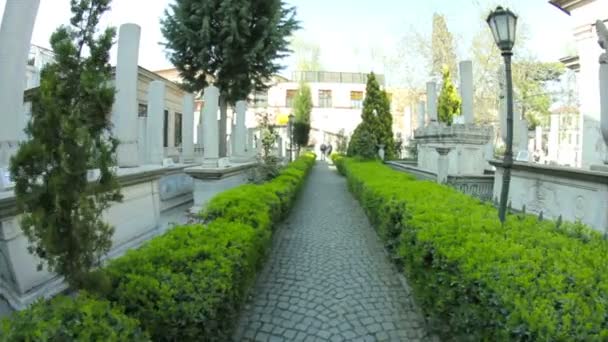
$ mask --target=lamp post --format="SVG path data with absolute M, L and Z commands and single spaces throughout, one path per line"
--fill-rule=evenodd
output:
M 288 118 L 288 127 L 289 141 L 289 159 L 291 163 L 293 160 L 293 142 L 294 136 L 293 138 L 294 124 L 294 115 L 290 114 Z
M 507 118 L 507 126 L 506 149 L 503 164 L 504 169 L 503 178 L 499 208 L 499 219 L 504 224 L 506 217 L 506 213 L 511 174 L 511 170 L 513 163 L 513 152 L 512 148 L 513 142 L 513 97 L 511 64 L 512 50 L 515 42 L 517 17 L 514 13 L 499 6 L 487 17 L 487 22 L 492 32 L 495 41 L 503 56 L 505 65 L 506 82 Z

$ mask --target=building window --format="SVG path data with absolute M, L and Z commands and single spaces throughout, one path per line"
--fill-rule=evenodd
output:
M 168 147 L 168 123 L 169 111 L 165 109 L 164 113 L 163 132 L 163 145 L 164 147 Z
M 363 98 L 363 92 L 361 91 L 352 91 L 350 92 L 351 106 L 353 108 L 362 108 Z
M 332 94 L 331 90 L 319 90 L 318 96 L 319 98 L 319 107 L 324 108 L 331 108 L 332 106 Z
M 147 117 L 147 111 L 148 107 L 147 104 L 138 103 L 138 117 Z
M 293 107 L 293 102 L 297 92 L 297 90 L 292 90 L 290 89 L 286 91 L 286 107 L 291 108 Z
M 175 123 L 174 130 L 174 147 L 178 147 L 182 145 L 182 114 L 180 113 L 175 113 L 174 120 L 174 125 Z

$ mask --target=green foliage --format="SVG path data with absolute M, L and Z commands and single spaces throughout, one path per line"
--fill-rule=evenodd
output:
M 274 225 L 282 219 L 289 210 L 298 191 L 315 160 L 314 155 L 305 154 L 280 172 L 272 181 L 259 185 L 244 185 L 217 195 L 200 215 L 203 223 L 177 227 L 160 237 L 154 239 L 140 249 L 128 252 L 125 256 L 111 262 L 106 270 L 114 289 L 108 297 L 123 306 L 127 314 L 138 319 L 154 340 L 173 341 L 229 341 L 232 325 L 236 320 L 239 307 L 247 290 L 255 278 L 256 272 L 265 256 Z
M 549 122 L 550 108 L 552 101 L 551 94 L 547 91 L 546 86 L 549 82 L 557 82 L 565 71 L 565 67 L 562 63 L 556 62 L 539 62 L 532 60 L 513 63 L 513 82 L 517 97 L 521 105 L 522 114 L 528 121 L 530 129 L 534 129 L 538 124 L 548 125 Z
M 161 21 L 161 30 L 165 40 L 169 59 L 176 67 L 191 90 L 200 91 L 206 87 L 211 77 L 215 85 L 220 89 L 221 97 L 231 104 L 248 96 L 254 90 L 263 90 L 267 80 L 281 69 L 277 61 L 286 56 L 289 51 L 289 43 L 288 39 L 299 26 L 295 16 L 295 8 L 289 7 L 281 0 L 254 1 L 250 0 L 178 0 L 171 4 Z
M 443 73 L 444 67 L 447 67 L 451 75 L 453 75 L 458 71 L 457 66 L 455 49 L 453 36 L 447 27 L 445 16 L 441 14 L 435 13 L 433 15 L 432 38 L 431 46 L 432 56 L 432 62 L 431 75 L 438 76 Z
M 598 233 L 580 224 L 555 222 L 524 214 L 508 216 L 505 227 L 498 221 L 496 208 L 448 187 L 425 181 L 419 181 L 409 174 L 398 172 L 376 162 L 362 162 L 341 158 L 336 160 L 339 170 L 347 175 L 349 187 L 359 201 L 386 244 L 391 255 L 402 265 L 419 304 L 434 321 L 434 327 L 448 326 L 441 333 L 446 340 L 503 341 L 599 341 L 608 339 L 608 265 L 605 261 L 608 254 L 608 242 Z
M 516 44 L 512 67 L 513 73 L 513 82 L 515 97 L 522 109 L 522 113 L 528 121 L 531 130 L 538 124 L 546 124 L 551 102 L 551 94 L 547 86 L 552 82 L 556 82 L 565 71 L 563 63 L 549 63 L 541 62 L 530 53 L 526 45 L 528 40 L 524 30 L 517 30 Z M 497 109 L 499 105 L 497 95 L 500 91 L 499 85 L 504 84 L 504 80 L 499 79 L 499 70 L 504 70 L 504 62 L 495 43 L 490 30 L 485 25 L 476 34 L 473 39 L 471 50 L 472 57 L 475 68 L 474 79 L 475 88 L 474 101 L 474 106 L 476 110 L 476 119 L 482 123 L 494 123 L 498 121 Z M 560 94 L 562 100 L 570 96 L 566 94 Z
M 260 131 L 260 138 L 258 142 L 262 147 L 261 151 L 257 156 L 258 165 L 253 170 L 253 175 L 250 176 L 252 182 L 257 183 L 262 183 L 270 180 L 276 177 L 280 170 L 280 159 L 273 154 L 273 150 L 278 140 L 279 135 L 274 126 L 270 121 L 268 113 L 263 113 L 259 118 L 258 127 Z
M 21 144 L 16 154 L 11 160 L 10 170 L 16 184 L 15 191 L 18 210 L 23 212 L 21 226 L 30 243 L 30 251 L 47 263 L 50 270 L 65 276 L 72 287 L 79 288 L 85 285 L 88 271 L 99 263 L 99 259 L 110 250 L 113 228 L 101 220 L 102 212 L 109 207 L 111 202 L 121 200 L 118 181 L 112 168 L 115 164 L 114 156 L 118 142 L 111 135 L 109 118 L 114 98 L 114 89 L 111 85 L 111 67 L 109 63 L 109 52 L 115 36 L 115 29 L 108 28 L 100 34 L 96 34 L 98 23 L 102 14 L 109 9 L 110 0 L 72 0 L 72 26 L 61 26 L 50 38 L 56 61 L 42 70 L 40 87 L 33 100 L 32 117 L 25 129 L 29 139 Z M 91 182 L 87 178 L 87 170 L 99 170 L 99 177 Z
M 306 84 L 302 83 L 294 99 L 294 112 L 295 120 L 293 130 L 294 128 L 294 140 L 299 149 L 308 146 L 310 130 L 310 115 L 313 107 L 312 98 L 310 87 Z
M 85 294 L 81 294 L 74 298 L 60 296 L 48 301 L 39 301 L 24 310 L 16 312 L 9 318 L 5 319 L 1 322 L 0 341 L 135 341 L 150 341 L 146 333 L 142 331 L 137 320 L 126 316 L 122 310 L 112 305 L 108 301 L 95 299 Z
M 357 156 L 368 159 L 376 158 L 379 145 L 384 145 L 386 159 L 393 159 L 395 155 L 392 127 L 392 116 L 390 112 L 390 102 L 385 91 L 381 89 L 373 72 L 368 75 L 366 90 L 366 96 L 363 104 L 362 117 L 362 121 L 357 127 L 353 133 L 348 149 L 349 156 Z
M 461 100 L 457 90 L 452 81 L 449 68 L 444 67 L 442 74 L 443 80 L 441 92 L 438 101 L 438 115 L 439 121 L 446 123 L 449 127 L 453 122 L 453 117 L 460 115 Z
M 347 152 L 348 156 L 361 158 L 366 159 L 373 159 L 378 158 L 378 149 L 375 144 L 377 140 L 376 136 L 371 131 L 366 124 L 361 123 L 357 127 L 353 133 L 349 143 Z
M 266 254 L 274 226 L 285 217 L 316 159 L 315 154 L 307 153 L 283 169 L 275 179 L 262 185 L 244 185 L 217 195 L 200 215 L 203 223 L 180 226 L 150 241 L 140 249 L 128 251 L 126 255 L 112 261 L 102 272 L 110 281 L 109 290 L 97 294 L 111 301 L 91 298 L 84 291 L 74 299 L 62 296 L 47 302 L 41 301 L 1 322 L 0 329 L 0 341 L 146 341 L 151 339 L 155 341 L 228 341 L 240 306 Z
M 347 153 L 348 147 L 348 138 L 345 134 L 344 129 L 341 129 L 338 134 L 337 136 L 336 149 L 335 148 L 336 153 L 344 154 Z

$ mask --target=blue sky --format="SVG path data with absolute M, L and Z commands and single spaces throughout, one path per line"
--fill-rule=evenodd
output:
M 476 31 L 488 28 L 483 19 L 498 3 L 510 7 L 519 15 L 521 24 L 527 27 L 530 37 L 529 45 L 540 60 L 555 60 L 565 55 L 565 47 L 572 38 L 570 17 L 548 4 L 546 0 L 506 0 L 500 2 L 493 0 L 286 0 L 289 4 L 296 6 L 303 29 L 297 33 L 304 39 L 318 43 L 321 47 L 321 59 L 324 69 L 338 71 L 370 71 L 383 72 L 382 67 L 372 56 L 372 52 L 378 55 L 391 55 L 395 51 L 397 43 L 414 32 L 430 38 L 433 12 L 438 12 L 446 15 L 448 27 L 457 40 L 458 54 L 459 59 L 467 59 L 471 40 Z M 117 26 L 126 22 L 134 22 L 143 27 L 140 48 L 140 65 L 153 70 L 170 67 L 159 44 L 162 39 L 158 22 L 170 0 L 114 0 L 112 12 L 107 15 L 103 23 Z M 50 34 L 58 25 L 69 22 L 69 0 L 42 0 L 32 40 L 34 44 L 47 47 Z M 287 60 L 288 67 L 284 73 L 288 75 L 293 61 Z M 0 0 L 0 15 L 3 11 L 6 0 Z
M 463 59 L 469 58 L 468 52 L 474 35 L 479 29 L 488 29 L 484 19 L 491 9 L 500 4 L 508 7 L 518 14 L 520 24 L 530 36 L 528 44 L 534 54 L 541 60 L 555 60 L 564 56 L 566 49 L 572 39 L 570 17 L 551 5 L 545 0 L 509 0 L 500 2 L 492 0 L 390 0 L 360 1 L 336 0 L 289 0 L 290 4 L 296 6 L 303 28 L 298 34 L 307 40 L 319 43 L 322 52 L 321 61 L 325 68 L 340 71 L 369 68 L 383 69 L 371 60 L 369 51 L 373 50 L 390 55 L 402 38 L 412 36 L 414 32 L 430 39 L 433 12 L 445 14 L 449 30 L 455 35 L 458 58 Z M 354 58 L 355 51 L 360 55 Z

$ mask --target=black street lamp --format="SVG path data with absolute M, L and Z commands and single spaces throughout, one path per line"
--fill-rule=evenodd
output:
M 293 154 L 294 126 L 294 118 L 295 118 L 293 114 L 289 114 L 288 121 L 288 132 L 290 141 L 289 150 L 289 159 L 291 163 L 293 160 Z
M 501 222 L 505 223 L 508 197 L 511 175 L 511 170 L 513 163 L 513 152 L 512 148 L 513 142 L 513 93 L 511 65 L 512 50 L 515 42 L 516 32 L 517 16 L 509 10 L 498 6 L 487 18 L 487 22 L 491 29 L 495 41 L 503 56 L 505 65 L 506 82 L 507 118 L 507 128 L 506 149 L 503 164 L 504 169 L 499 210 L 499 218 Z

